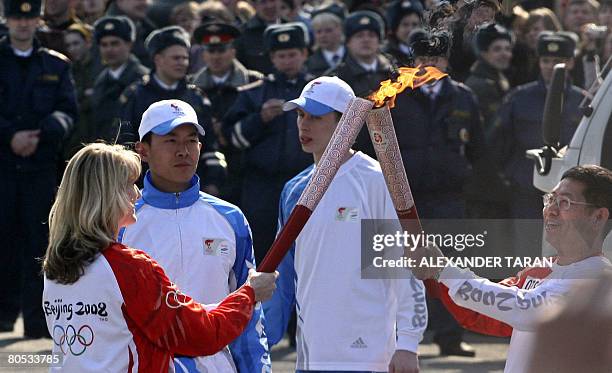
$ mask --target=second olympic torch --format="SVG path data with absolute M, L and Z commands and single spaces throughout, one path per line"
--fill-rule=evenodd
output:
M 371 100 L 359 98 L 353 98 L 350 102 L 348 107 L 343 114 L 332 137 L 317 166 L 315 172 L 290 215 L 287 222 L 277 236 L 271 247 L 261 263 L 256 267 L 259 272 L 274 272 L 303 228 L 326 191 L 353 144 L 364 122 L 366 116 L 374 104 Z
M 447 75 L 432 67 L 422 68 L 400 68 L 400 74 L 395 81 L 388 80 L 381 83 L 380 89 L 373 93 L 369 98 L 374 101 L 377 108 L 370 111 L 366 119 L 366 124 L 392 200 L 402 227 L 406 231 L 413 233 L 422 233 L 422 228 L 403 163 L 394 127 L 390 110 L 394 105 L 396 95 L 408 88 L 414 89 L 427 83 L 441 79 Z

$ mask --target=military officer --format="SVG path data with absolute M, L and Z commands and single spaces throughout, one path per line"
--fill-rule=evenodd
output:
M 0 192 L 3 197 L 0 203 L 0 233 L 4 240 L 0 253 L 0 281 L 4 284 L 0 297 L 0 331 L 11 331 L 17 316 L 21 310 L 24 324 L 24 335 L 28 338 L 40 338 L 48 335 L 45 319 L 41 305 L 43 283 L 38 259 L 44 255 L 48 241 L 48 227 L 46 226 L 58 179 L 57 166 L 62 145 L 71 132 L 78 115 L 75 89 L 70 71 L 70 63 L 67 57 L 57 52 L 43 48 L 34 36 L 40 21 L 41 0 L 4 0 L 4 14 L 7 20 L 8 35 L 0 38 L 0 176 Z
M 122 92 L 130 85 L 149 73 L 149 69 L 144 66 L 131 52 L 135 36 L 135 27 L 129 18 L 122 16 L 106 16 L 96 22 L 94 28 L 94 37 L 105 67 L 95 81 L 91 101 L 95 114 L 85 133 L 84 138 L 86 142 L 102 139 L 108 142 L 115 142 L 117 135 L 121 106 L 119 99 Z
M 212 107 L 212 127 L 219 141 L 220 149 L 226 157 L 228 174 L 225 184 L 221 187 L 221 197 L 235 204 L 240 204 L 240 195 L 242 175 L 240 163 L 241 151 L 230 145 L 228 139 L 225 139 L 221 130 L 221 120 L 233 104 L 238 94 L 238 87 L 263 79 L 263 74 L 246 68 L 236 58 L 236 52 L 233 43 L 240 34 L 239 29 L 229 24 L 212 22 L 199 26 L 194 32 L 195 40 L 203 46 L 203 60 L 207 65 L 194 75 L 193 83 L 203 91 L 211 101 Z
M 269 27 L 264 34 L 266 47 L 275 68 L 275 72 L 263 79 L 240 88 L 238 97 L 223 121 L 223 131 L 230 144 L 243 152 L 243 168 L 244 176 L 242 185 L 241 206 L 251 224 L 256 258 L 257 262 L 261 260 L 274 240 L 278 213 L 277 209 L 280 193 L 285 183 L 312 162 L 312 158 L 302 151 L 297 128 L 297 118 L 295 112 L 283 112 L 282 107 L 284 102 L 299 96 L 302 89 L 311 77 L 304 73 L 304 64 L 308 55 L 307 48 L 307 29 L 302 23 L 289 23 Z

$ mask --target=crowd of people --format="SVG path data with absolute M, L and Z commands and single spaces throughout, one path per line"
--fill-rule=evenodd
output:
M 119 231 L 116 241 L 145 251 L 161 264 L 170 279 L 200 304 L 217 303 L 249 282 L 249 269 L 260 263 L 312 174 L 313 157 L 316 164 L 347 103 L 319 102 L 306 97 L 327 84 L 347 97 L 367 97 L 383 80 L 394 78 L 400 66 L 432 66 L 449 75 L 440 81 L 399 95 L 391 112 L 408 177 L 421 217 L 429 219 L 541 219 L 543 194 L 532 185 L 533 166 L 524 151 L 542 146 L 540 129 L 547 90 L 556 64 L 564 63 L 567 71 L 559 146 L 568 144 L 582 116 L 580 102 L 594 95 L 612 57 L 612 0 L 549 1 L 446 0 L 344 0 L 207 0 L 203 2 L 168 0 L 3 0 L 0 24 L 0 190 L 4 195 L 0 207 L 0 232 L 7 241 L 0 253 L 0 277 L 8 286 L 0 296 L 0 331 L 12 331 L 19 313 L 23 314 L 25 338 L 51 337 L 40 302 L 44 292 L 40 260 L 49 244 L 49 216 L 67 162 L 87 144 L 99 141 L 133 147 L 142 160 L 144 169 L 136 181 L 144 195 L 136 205 L 137 222 Z M 321 230 L 312 229 L 313 242 L 299 241 L 282 267 L 279 294 L 267 306 L 256 305 L 246 331 L 225 350 L 206 358 L 176 360 L 175 364 L 227 371 L 262 371 L 270 366 L 269 347 L 283 337 L 295 301 L 303 317 L 320 311 L 308 302 L 321 289 L 310 287 L 308 263 L 298 252 L 300 246 L 325 248 L 320 239 L 346 229 L 337 218 L 332 224 L 321 217 Z M 364 301 L 393 305 L 397 312 L 380 323 L 391 339 L 393 322 L 404 335 L 401 350 L 414 354 L 427 320 L 402 329 L 400 324 L 426 308 L 441 355 L 475 356 L 475 350 L 464 342 L 461 317 L 447 311 L 450 298 L 419 300 L 424 297 L 422 283 L 413 278 L 409 288 L 393 287 L 394 296 Z M 368 188 L 384 187 L 366 128 L 357 136 L 350 171 L 343 177 L 348 189 L 359 180 L 369 180 Z M 298 319 L 298 370 L 335 370 L 347 368 L 311 345 L 317 321 Z M 360 211 L 356 206 L 346 205 L 358 218 L 384 218 L 392 209 Z M 416 355 L 395 355 L 387 349 L 382 353 L 394 362 L 414 366 Z M 359 351 L 367 344 L 360 335 L 346 335 L 347 348 Z M 358 370 L 380 370 L 381 365 L 362 354 Z M 368 205 L 390 207 L 382 195 L 380 200 L 367 200 Z M 350 289 L 358 294 L 372 295 L 373 289 Z M 289 107 L 286 103 L 299 97 L 308 100 Z M 273 325 L 266 341 L 263 325 Z M 176 119 L 185 115 L 192 119 L 178 123 Z M 326 125 L 326 134 L 312 127 Z M 397 301 L 404 296 L 412 298 L 405 304 Z M 352 195 L 341 189 L 338 198 Z M 341 83 L 325 79 L 336 76 Z M 185 356 L 203 353 L 191 350 Z M 206 255 L 194 260 L 203 249 Z

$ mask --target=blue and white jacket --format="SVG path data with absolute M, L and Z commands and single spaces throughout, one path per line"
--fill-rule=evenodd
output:
M 146 251 L 163 267 L 167 275 L 182 291 L 211 308 L 246 281 L 249 269 L 255 267 L 250 227 L 242 212 L 234 205 L 200 191 L 199 179 L 197 175 L 193 177 L 190 188 L 180 193 L 163 193 L 153 186 L 150 173 L 146 173 L 142 198 L 136 202 L 137 222 L 121 231 L 119 241 L 128 246 Z M 259 373 L 271 371 L 271 363 L 264 328 L 264 315 L 261 305 L 257 304 L 252 319 L 244 333 L 228 346 L 229 348 L 213 356 L 193 358 L 175 358 L 176 372 L 221 372 Z

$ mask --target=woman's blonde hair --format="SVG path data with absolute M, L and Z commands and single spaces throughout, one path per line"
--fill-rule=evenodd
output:
M 93 261 L 99 252 L 115 241 L 118 230 L 119 221 L 131 208 L 130 192 L 141 171 L 140 159 L 138 155 L 122 146 L 94 143 L 86 146 L 74 155 L 68 163 L 55 201 L 49 216 L 49 241 L 43 265 L 43 271 L 48 279 L 64 284 L 74 283 L 83 275 L 85 267 Z

